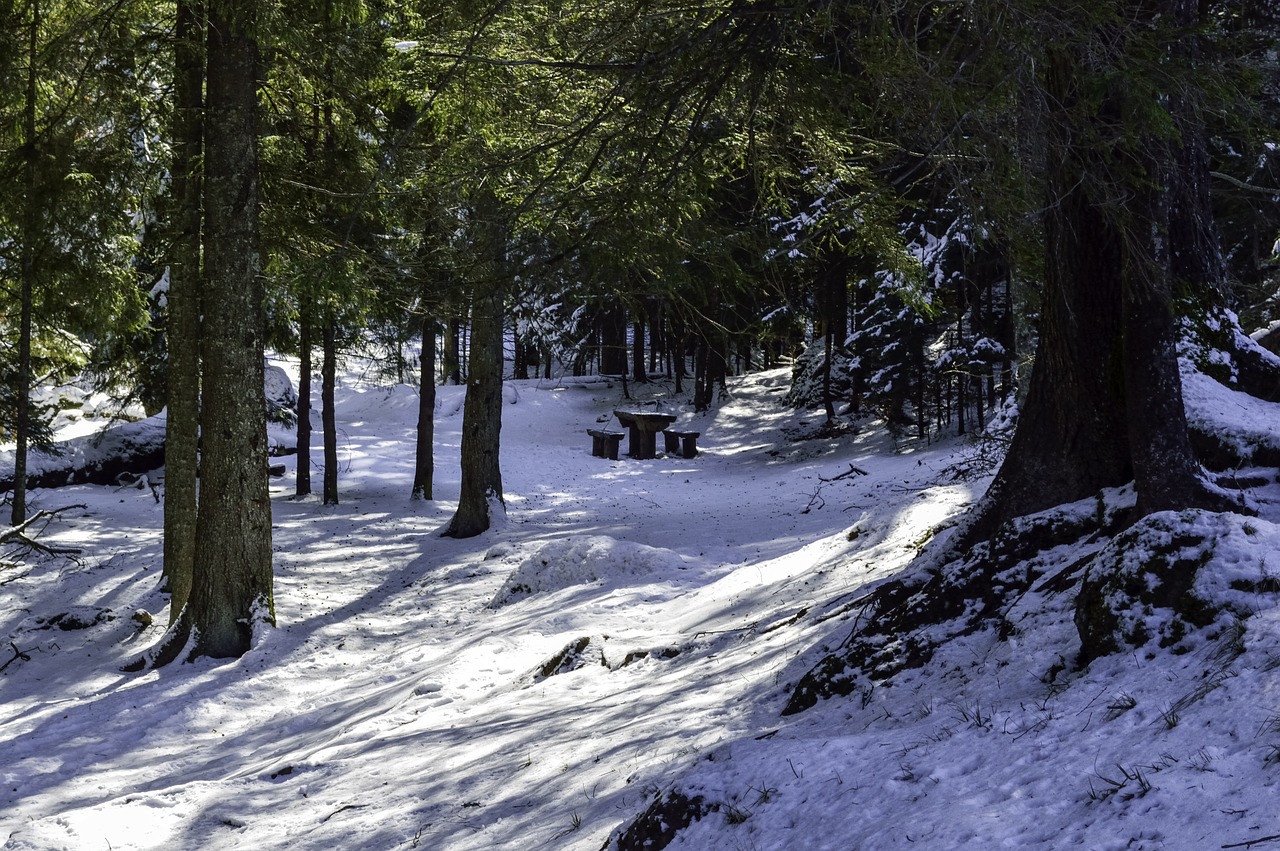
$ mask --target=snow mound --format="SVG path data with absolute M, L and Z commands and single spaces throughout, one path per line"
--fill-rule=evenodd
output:
M 682 557 L 673 551 L 620 540 L 605 536 L 570 536 L 544 545 L 518 565 L 489 604 L 489 608 L 498 608 L 536 594 L 547 593 L 575 586 L 628 577 L 650 580 L 665 579 L 686 568 Z

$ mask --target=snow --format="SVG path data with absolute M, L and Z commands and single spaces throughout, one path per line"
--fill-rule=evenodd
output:
M 294 461 L 272 485 L 277 622 L 245 657 L 126 675 L 119 670 L 159 640 L 169 614 L 159 589 L 161 508 L 148 492 L 84 486 L 33 492 L 36 509 L 84 503 L 45 529 L 43 542 L 83 548 L 80 557 L 0 567 L 0 670 L 0 839 L 5 849 L 557 849 L 595 850 L 668 788 L 701 795 L 717 808 L 678 834 L 672 849 L 1216 848 L 1280 835 L 1275 799 L 1280 757 L 1280 616 L 1272 577 L 1280 544 L 1280 485 L 1255 486 L 1249 497 L 1261 516 L 1161 515 L 1129 537 L 1129 560 L 1191 532 L 1208 542 L 1198 593 L 1230 602 L 1230 622 L 1177 652 L 1154 646 L 1071 669 L 1077 639 L 1069 594 L 1033 589 L 1007 613 L 1016 630 L 1007 641 L 982 631 L 946 643 L 931 663 L 861 695 L 828 700 L 797 716 L 779 716 L 796 680 L 848 636 L 868 588 L 904 569 L 932 536 L 982 493 L 988 479 L 963 477 L 979 447 L 957 442 L 897 446 L 872 423 L 847 434 L 795 441 L 823 416 L 783 408 L 787 371 L 741 377 L 712 415 L 684 417 L 701 432 L 699 457 L 610 461 L 590 456 L 587 430 L 623 403 L 620 386 L 599 380 L 511 382 L 503 399 L 502 464 L 508 516 L 486 535 L 462 541 L 438 537 L 457 503 L 462 387 L 439 388 L 435 502 L 410 501 L 417 397 L 412 388 L 373 386 L 352 369 L 338 393 L 341 505 L 291 499 Z M 1198 417 L 1271 445 L 1278 412 L 1205 384 L 1187 392 Z M 1085 541 L 1044 554 L 1047 563 L 1069 563 L 1108 544 Z M 667 386 L 631 387 L 674 406 Z M 132 619 L 139 608 L 156 616 L 149 627 Z

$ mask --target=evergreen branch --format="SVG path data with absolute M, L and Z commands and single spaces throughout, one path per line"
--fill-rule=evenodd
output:
M 1275 200 L 1280 200 L 1280 189 L 1272 189 L 1246 183 L 1230 175 L 1216 171 L 1210 171 L 1209 174 L 1213 177 L 1227 182 L 1239 188 L 1256 194 L 1260 194 L 1268 196 Z
M 460 63 L 471 63 L 501 67 L 535 67 L 559 70 L 600 71 L 623 70 L 633 70 L 640 66 L 641 62 L 615 62 L 593 63 L 571 60 L 552 60 L 535 58 L 517 59 L 503 59 L 467 54 L 433 51 L 422 51 L 421 55 L 432 58 L 447 59 Z

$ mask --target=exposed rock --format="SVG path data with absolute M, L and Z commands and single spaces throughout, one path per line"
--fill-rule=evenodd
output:
M 717 809 L 715 805 L 707 805 L 702 796 L 689 797 L 675 789 L 659 797 L 647 809 L 607 842 L 604 848 L 613 851 L 660 851 L 668 846 L 677 836 L 680 831 Z

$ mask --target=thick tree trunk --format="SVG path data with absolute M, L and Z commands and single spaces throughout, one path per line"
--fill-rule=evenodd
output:
M 499 460 L 502 400 L 503 331 L 503 299 L 501 287 L 492 281 L 481 284 L 473 302 L 470 354 L 461 446 L 461 487 L 458 507 L 443 536 L 465 538 L 484 533 L 493 521 L 492 512 L 503 510 L 503 492 Z
M 170 625 L 176 622 L 189 597 L 193 571 L 197 515 L 200 383 L 201 224 L 202 220 L 201 165 L 203 144 L 204 26 L 202 5 L 194 2 L 178 2 L 176 11 L 173 133 L 174 137 L 172 249 L 168 298 L 167 359 L 167 409 L 165 442 L 164 523 L 164 578 L 170 594 Z
M 1168 238 L 1171 200 L 1168 188 L 1172 157 L 1164 143 L 1149 140 L 1147 173 L 1165 178 L 1136 193 L 1135 204 L 1140 206 L 1151 230 L 1161 235 L 1140 249 L 1131 249 L 1124 265 L 1124 361 L 1129 445 L 1134 470 L 1139 514 L 1194 506 L 1203 491 L 1202 473 L 1190 444 L 1176 350 L 1176 327 L 1170 281 L 1171 261 Z
M 324 459 L 323 482 L 323 502 L 326 506 L 339 504 L 338 485 L 338 462 L 335 399 L 336 381 L 336 322 L 331 308 L 327 313 L 323 329 L 322 390 L 323 454 Z
M 1133 477 L 1125 409 L 1121 280 L 1123 237 L 1111 217 L 1089 194 L 1085 177 L 1099 168 L 1100 152 L 1083 151 L 1075 143 L 1069 115 L 1079 99 L 1078 81 L 1073 61 L 1058 51 L 1046 75 L 1049 102 L 1059 105 L 1062 114 L 1050 118 L 1048 202 L 1045 215 L 1046 266 L 1039 344 L 1024 406 L 1008 453 L 967 536 L 970 541 L 988 538 L 1000 524 L 1014 517 L 1090 496 L 1103 487 L 1122 485 Z
M 1174 203 L 1175 170 L 1189 160 L 1147 129 L 1141 139 L 1142 175 L 1131 175 L 1127 185 L 1097 183 L 1112 171 L 1111 151 L 1080 146 L 1075 140 L 1088 135 L 1080 126 L 1082 73 L 1072 58 L 1056 50 L 1047 75 L 1048 98 L 1061 112 L 1051 118 L 1049 203 L 1046 212 L 1047 270 L 1040 343 L 1028 394 L 1009 453 L 965 541 L 985 539 L 1005 520 L 1092 495 L 1102 488 L 1134 481 L 1138 496 L 1137 514 L 1192 506 L 1226 508 L 1228 502 L 1207 488 L 1190 444 L 1182 397 L 1171 290 L 1171 275 L 1191 264 L 1169 255 L 1170 235 L 1192 228 L 1203 231 L 1205 211 L 1192 202 Z M 1089 117 L 1103 126 L 1121 126 L 1132 109 L 1128 92 L 1117 88 L 1104 96 L 1099 114 Z M 1201 238 L 1190 250 L 1201 273 L 1209 269 L 1218 247 Z M 1172 4 L 1161 1 L 1158 13 L 1172 12 Z
M 256 5 L 252 0 L 213 0 L 209 5 L 207 46 L 207 108 L 205 174 L 205 254 L 208 283 L 204 302 L 202 438 L 201 480 L 192 589 L 189 602 L 167 637 L 155 662 L 162 665 L 186 651 L 186 658 L 241 656 L 250 649 L 257 626 L 274 623 L 271 550 L 271 509 L 268 489 L 263 354 L 263 287 L 259 272 L 257 106 L 258 52 L 253 33 Z

